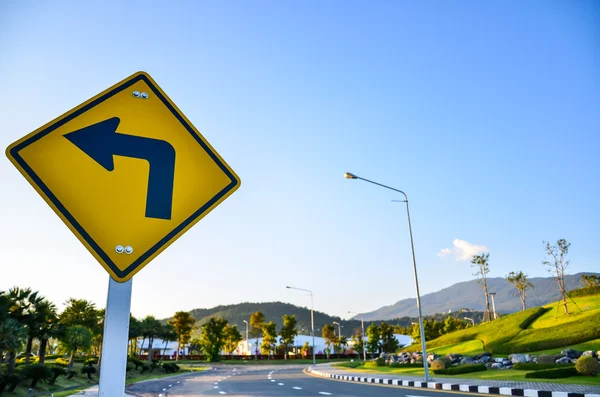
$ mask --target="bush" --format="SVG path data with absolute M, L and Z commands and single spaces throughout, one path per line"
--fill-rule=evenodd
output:
M 35 388 L 39 381 L 45 382 L 49 382 L 53 376 L 53 372 L 49 368 L 42 364 L 35 364 L 29 365 L 23 367 L 21 371 L 23 378 L 27 380 L 31 380 L 30 388 Z
M 452 366 L 452 359 L 448 356 L 443 356 L 445 357 L 441 357 L 440 360 L 444 361 L 445 365 L 445 368 Z
M 578 375 L 577 368 L 570 366 L 572 367 L 550 369 L 530 372 L 525 375 L 525 379 L 526 378 L 553 379 L 566 378 Z
M 446 368 L 446 362 L 440 359 L 435 359 L 431 364 L 431 369 L 435 371 L 436 370 L 442 370 Z
M 582 288 L 571 291 L 568 294 L 570 298 L 576 297 L 593 295 L 600 294 L 600 286 L 596 286 L 594 287 L 586 288 Z
M 150 366 L 146 363 L 142 363 L 141 368 L 141 372 L 142 374 L 149 370 L 150 368 Z
M 65 367 L 68 366 L 69 362 L 69 360 L 62 358 L 61 359 L 60 357 L 55 359 L 55 364 L 65 366 Z
M 546 365 L 555 364 L 554 356 L 546 354 L 541 354 L 537 359 L 538 364 L 542 364 Z
M 394 368 L 422 368 L 424 367 L 422 363 L 391 363 L 390 362 L 389 367 Z
M 65 368 L 59 365 L 51 365 L 53 366 L 49 366 L 49 368 L 52 372 L 53 376 L 52 377 L 48 382 L 50 385 L 54 385 L 55 382 L 59 376 L 65 376 L 67 372 Z
M 434 374 L 447 375 L 456 375 L 477 372 L 486 371 L 487 369 L 484 364 L 464 364 L 444 369 L 433 370 Z
M 544 314 L 551 310 L 551 308 L 549 308 L 539 307 L 539 308 L 519 324 L 519 328 L 523 330 L 527 329 L 530 325 Z
M 81 373 L 87 375 L 88 380 L 90 380 L 92 379 L 92 375 L 96 373 L 97 371 L 97 370 L 94 366 L 90 365 L 86 365 L 88 366 L 84 366 L 81 370 Z
M 596 358 L 589 356 L 585 356 L 578 359 L 575 366 L 576 369 L 579 374 L 587 376 L 596 376 L 598 373 L 600 368 L 600 364 Z
M 84 365 L 97 365 L 99 360 L 97 357 L 93 357 L 84 361 Z
M 550 369 L 570 367 L 575 365 L 573 364 L 551 364 L 529 363 L 517 363 L 513 365 L 513 369 L 518 370 L 522 370 L 533 371 Z
M 385 358 L 380 357 L 378 358 L 377 358 L 375 362 L 376 362 L 376 366 L 385 366 L 386 364 Z
M 161 365 L 165 373 L 174 373 L 179 371 L 180 369 L 180 368 L 177 364 L 173 363 L 165 363 Z

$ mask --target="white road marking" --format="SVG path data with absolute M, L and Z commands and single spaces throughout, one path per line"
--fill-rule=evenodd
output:
M 220 387 L 218 386 L 213 386 L 214 389 L 218 389 Z
M 172 387 L 172 384 L 170 384 L 169 387 Z
M 214 385 L 218 385 L 219 384 L 218 380 L 217 382 L 214 382 Z
M 283 386 L 285 384 L 281 383 L 278 383 L 278 385 Z
M 302 388 L 300 387 L 293 387 L 293 389 L 298 390 L 302 390 Z
M 271 379 L 271 382 L 275 382 L 276 380 Z
M 329 395 L 327 396 L 332 395 L 332 393 L 324 392 L 319 392 L 319 394 L 324 395 Z
M 177 381 L 177 384 L 181 383 L 179 382 L 181 381 Z
M 218 391 L 220 392 L 218 393 L 223 395 L 227 393 L 223 391 Z
M 166 391 L 166 387 L 165 389 L 164 387 L 162 391 Z

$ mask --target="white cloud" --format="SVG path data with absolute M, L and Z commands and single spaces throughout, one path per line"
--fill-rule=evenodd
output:
M 453 249 L 448 248 L 444 248 L 438 252 L 437 256 L 444 257 L 450 255 L 456 256 L 456 261 L 463 261 L 472 259 L 473 256 L 483 252 L 487 252 L 490 250 L 484 245 L 476 245 L 460 239 L 453 239 Z

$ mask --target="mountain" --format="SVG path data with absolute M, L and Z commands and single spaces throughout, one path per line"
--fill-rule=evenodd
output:
M 193 337 L 198 337 L 200 333 L 200 326 L 208 321 L 210 317 L 219 317 L 227 320 L 229 324 L 236 325 L 242 334 L 242 336 L 245 336 L 246 325 L 243 320 L 249 321 L 252 313 L 259 311 L 265 315 L 265 322 L 272 321 L 276 323 L 278 331 L 281 327 L 283 322 L 282 315 L 295 315 L 298 323 L 297 328 L 302 331 L 300 333 L 309 336 L 311 327 L 310 313 L 310 309 L 293 305 L 288 303 L 276 302 L 267 302 L 257 303 L 245 302 L 239 304 L 219 306 L 208 309 L 194 309 L 190 311 L 191 316 L 197 320 L 196 324 L 198 328 L 193 335 Z M 318 311 L 314 311 L 315 335 L 320 337 L 322 327 L 326 324 L 331 324 L 335 321 L 342 325 L 342 334 L 349 335 L 353 329 L 362 327 L 359 320 L 354 320 L 346 321 L 338 317 L 334 317 Z
M 465 308 L 481 311 L 484 310 L 485 300 L 482 286 L 475 280 L 458 283 L 434 293 L 430 293 L 422 296 L 421 301 L 423 315 L 429 315 L 459 310 Z M 488 278 L 488 292 L 496 292 L 495 305 L 497 313 L 509 313 L 521 310 L 521 304 L 514 286 L 503 278 Z M 526 302 L 528 307 L 540 306 L 558 300 L 559 292 L 556 281 L 551 277 L 536 277 L 530 279 L 535 288 L 527 290 Z M 408 316 L 417 316 L 416 298 L 401 300 L 392 305 L 382 307 L 374 311 L 363 314 L 365 320 L 385 320 Z M 565 275 L 565 286 L 568 291 L 582 287 L 580 281 L 582 274 L 598 274 L 586 272 L 572 275 Z

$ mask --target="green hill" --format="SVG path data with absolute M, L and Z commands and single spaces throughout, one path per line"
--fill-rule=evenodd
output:
M 444 335 L 427 343 L 428 351 L 444 354 L 454 353 L 471 355 L 486 351 L 498 355 L 505 355 L 513 353 L 548 352 L 557 352 L 566 347 L 591 350 L 600 350 L 600 295 L 574 297 L 575 303 L 570 301 L 568 306 L 570 314 L 565 316 L 562 306 L 557 309 L 557 302 L 505 316 L 494 321 Z M 421 345 L 413 345 L 408 350 L 419 350 Z

